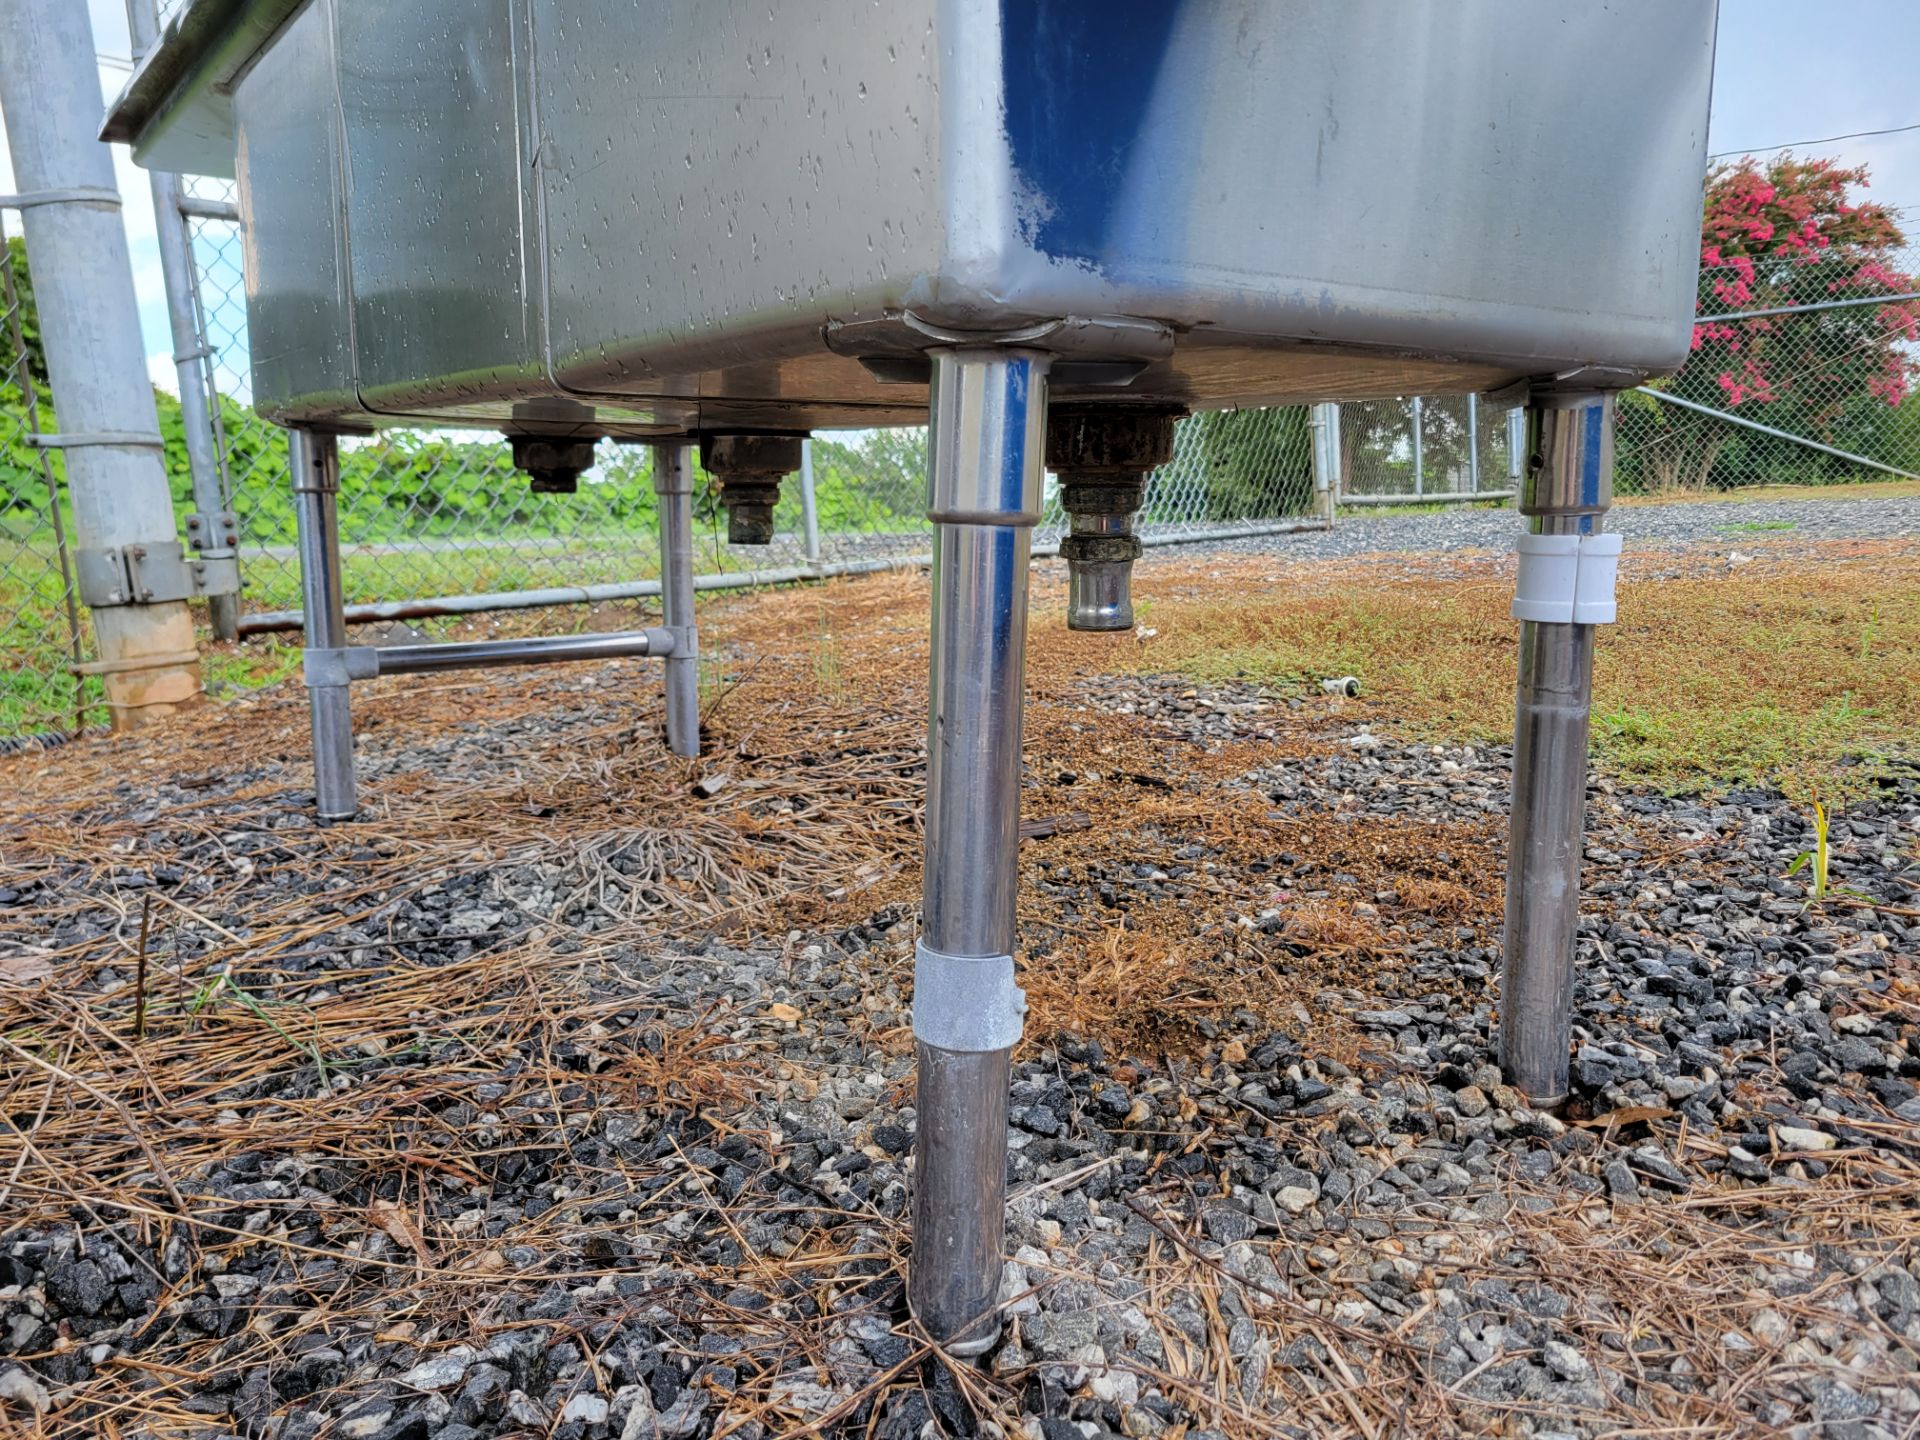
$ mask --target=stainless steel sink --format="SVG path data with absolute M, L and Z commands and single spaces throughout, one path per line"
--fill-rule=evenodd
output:
M 236 175 L 246 228 L 255 403 L 274 419 L 410 418 L 654 435 L 714 427 L 791 429 L 923 419 L 926 348 L 942 335 L 1052 323 L 1056 395 L 1101 388 L 1196 407 L 1494 388 L 1519 378 L 1597 366 L 1637 379 L 1678 365 L 1689 340 L 1714 19 L 1707 0 L 1542 4 L 1536 0 L 1061 3 L 1057 0 L 551 2 L 547 1 L 195 0 L 131 83 L 107 129 L 157 167 Z

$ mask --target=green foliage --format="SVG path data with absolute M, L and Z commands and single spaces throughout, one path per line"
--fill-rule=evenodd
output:
M 1784 872 L 1790 878 L 1811 863 L 1812 867 L 1811 898 L 1816 902 L 1825 900 L 1828 894 L 1830 874 L 1829 817 L 1823 804 L 1816 798 L 1812 805 L 1814 820 L 1815 843 L 1812 848 L 1799 854 Z
M 6 239 L 6 263 L 12 274 L 14 292 L 19 307 L 29 373 L 43 386 L 47 381 L 48 376 L 33 286 L 27 266 L 24 238 L 12 235 Z M 0 352 L 12 357 L 12 339 L 9 328 L 0 334 Z
M 1308 409 L 1298 406 L 1205 412 L 1188 419 L 1176 433 L 1175 466 L 1197 468 L 1201 480 L 1203 514 L 1165 514 L 1150 496 L 1145 522 L 1167 519 L 1230 521 L 1304 512 L 1312 506 L 1311 439 Z
M 1785 153 L 1762 165 L 1750 158 L 1710 172 L 1704 201 L 1697 315 L 1708 316 L 1883 296 L 1885 304 L 1696 323 L 1686 366 L 1658 387 L 1679 397 L 1906 470 L 1920 471 L 1920 414 L 1913 407 L 1920 367 L 1912 347 L 1920 338 L 1920 305 L 1916 277 L 1896 268 L 1907 240 L 1884 206 L 1853 202 L 1852 189 L 1867 184 L 1867 171 Z M 1643 396 L 1623 401 L 1617 453 L 1617 487 L 1624 493 L 1790 484 L 1840 484 L 1875 474 L 1840 458 Z
M 822 533 L 889 532 L 914 529 L 922 522 L 927 506 L 927 452 L 924 431 L 883 429 L 849 435 L 846 441 L 817 437 L 812 446 L 816 501 Z M 798 525 L 797 487 L 792 496 L 793 524 Z M 784 496 L 780 522 L 785 526 L 787 506 Z

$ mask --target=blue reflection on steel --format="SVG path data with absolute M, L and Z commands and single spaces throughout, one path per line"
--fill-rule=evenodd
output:
M 1603 497 L 1610 494 L 1610 476 L 1604 473 L 1606 417 L 1606 405 L 1597 401 L 1585 407 L 1580 474 L 1580 502 L 1584 507 L 1603 508 Z M 1598 516 L 1587 512 L 1579 517 L 1579 534 L 1596 534 Z
M 1107 0 L 1097 5 L 1046 0 L 1004 0 L 1001 24 L 1008 138 L 1013 166 L 1033 204 L 1024 217 L 1030 242 L 1042 253 L 1101 264 L 1122 258 L 1116 250 L 1131 173 L 1141 161 L 1157 88 L 1184 5 L 1175 0 Z

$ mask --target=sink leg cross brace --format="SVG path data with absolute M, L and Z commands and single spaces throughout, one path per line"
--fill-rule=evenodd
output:
M 309 696 L 317 815 L 324 821 L 349 820 L 357 811 L 350 704 L 350 683 L 389 674 L 647 656 L 665 658 L 666 736 L 673 754 L 690 758 L 698 753 L 697 637 L 693 608 L 691 470 L 688 444 L 677 441 L 654 446 L 654 470 L 662 553 L 663 626 L 630 632 L 407 646 L 350 646 L 347 641 L 337 504 L 339 473 L 337 438 L 330 433 L 300 427 L 289 434 L 305 629 L 305 677 Z

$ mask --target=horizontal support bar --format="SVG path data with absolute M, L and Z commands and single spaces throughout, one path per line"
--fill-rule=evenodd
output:
M 658 580 L 635 581 L 366 603 L 345 606 L 347 624 L 362 624 L 576 604 L 596 604 L 660 596 L 661 586 Z M 931 566 L 930 551 L 907 555 L 695 576 L 694 587 L 698 592 L 755 588 Z M 1245 522 L 1140 537 L 1146 548 L 1328 529 L 1327 521 L 1317 519 Z M 241 615 L 237 630 L 241 636 L 300 630 L 304 622 L 298 609 Z M 1057 541 L 1033 546 L 1036 558 L 1058 554 Z
M 382 646 L 373 648 L 379 674 L 431 673 L 458 669 L 541 664 L 671 655 L 675 647 L 674 636 L 663 628 L 644 631 L 405 646 Z
M 237 206 L 232 202 L 211 200 L 184 195 L 178 201 L 178 212 L 186 217 L 238 223 L 241 219 Z
M 1346 508 L 1368 508 L 1376 506 L 1411 505 L 1437 505 L 1503 501 L 1513 498 L 1516 492 L 1513 488 L 1472 492 L 1430 492 L 1422 494 L 1394 494 L 1375 496 L 1341 493 L 1338 504 Z

